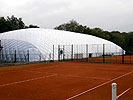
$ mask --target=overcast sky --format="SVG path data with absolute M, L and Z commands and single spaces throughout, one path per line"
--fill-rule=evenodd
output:
M 54 27 L 69 21 L 73 19 L 77 21 L 79 23 L 83 25 L 86 25 L 91 28 L 98 27 L 108 31 L 112 31 L 117 30 L 122 32 L 126 31 L 125 32 L 133 31 L 133 0 L 0 0 L 0 17 L 4 16 L 5 17 L 13 15 L 18 18 L 21 17 L 25 23 L 26 25 L 33 24 L 40 26 L 42 28 L 54 28 Z

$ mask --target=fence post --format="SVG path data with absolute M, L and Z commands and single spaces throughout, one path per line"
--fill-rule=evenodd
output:
M 65 59 L 65 45 L 63 45 L 63 53 L 62 51 L 63 55 L 63 62 Z
M 73 60 L 73 44 L 71 47 L 71 60 Z
M 41 63 L 41 53 L 39 54 L 40 60 L 39 60 Z
M 2 62 L 3 56 L 2 57 L 3 53 L 2 55 L 2 49 L 0 52 L 0 62 Z
M 16 63 L 16 51 L 15 49 L 14 56 L 14 63 Z
M 53 62 L 54 60 L 54 44 L 53 46 Z
M 0 60 L 2 63 L 2 52 L 1 52 L 3 47 L 1 45 L 1 39 L 0 41 Z
M 103 44 L 103 64 L 105 61 L 105 44 Z
M 122 63 L 124 63 L 124 50 L 122 50 Z
M 29 63 L 29 50 L 27 50 L 27 60 Z
M 60 45 L 58 45 L 58 61 L 60 61 Z
M 88 44 L 86 44 L 86 60 L 88 63 Z
M 117 84 L 116 83 L 112 83 L 112 100 L 117 100 Z
M 132 58 L 133 60 L 132 55 L 132 54 L 130 54 L 130 65 L 132 62 Z

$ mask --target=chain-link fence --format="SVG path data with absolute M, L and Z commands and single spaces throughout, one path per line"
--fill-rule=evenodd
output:
M 16 48 L 5 48 L 1 46 L 0 55 L 0 62 L 12 63 L 19 62 L 23 63 L 24 62 L 49 61 L 55 61 L 53 60 L 60 61 L 77 61 L 101 63 L 133 63 L 133 54 L 131 53 L 128 55 L 126 55 L 126 53 L 123 49 L 116 45 L 108 44 L 81 44 L 77 45 L 55 45 L 51 46 L 49 50 L 41 50 L 41 51 L 36 48 L 23 49 L 19 48 L 15 49 Z M 46 52 L 43 52 L 44 51 Z
M 133 63 L 133 54 L 126 55 L 126 51 L 125 51 L 121 48 L 116 45 L 108 44 L 87 44 L 85 45 L 58 45 L 58 60 L 61 61 L 71 60 L 72 61 L 82 61 L 87 62 L 104 63 Z
M 32 48 L 32 50 L 25 50 L 22 52 L 21 52 L 18 50 L 14 50 L 10 52 L 8 52 L 5 50 L 1 50 L 0 55 L 0 62 L 3 63 L 24 63 L 33 62 L 48 61 L 53 61 L 53 54 L 51 53 L 46 53 L 44 54 L 39 52 L 35 52 Z

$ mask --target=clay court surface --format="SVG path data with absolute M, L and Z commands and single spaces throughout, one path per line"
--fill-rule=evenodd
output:
M 51 63 L 48 63 L 32 64 L 17 66 L 5 67 L 1 67 L 0 70 L 0 100 L 111 100 L 111 83 L 116 82 L 118 85 L 118 95 L 120 95 L 118 99 L 119 100 L 133 100 L 133 65 L 131 64 L 108 64 L 96 63 L 74 62 L 55 62 Z M 124 91 L 127 90 L 126 94 Z M 123 95 L 119 94 L 123 93 Z

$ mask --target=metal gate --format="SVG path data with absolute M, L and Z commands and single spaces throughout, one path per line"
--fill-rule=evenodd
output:
M 62 61 L 67 60 L 72 60 L 73 58 L 73 45 L 58 45 L 58 60 L 60 61 L 64 60 Z

